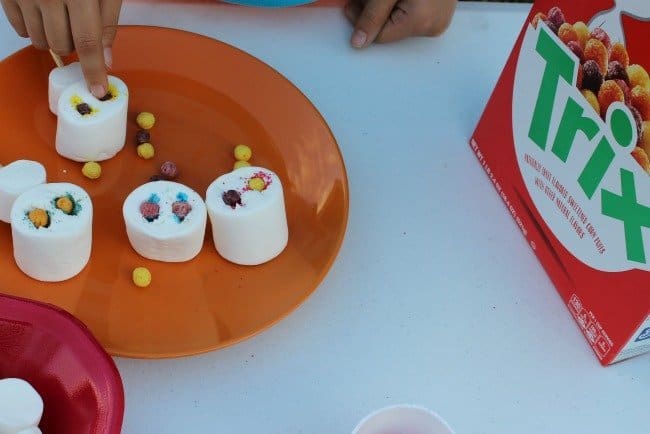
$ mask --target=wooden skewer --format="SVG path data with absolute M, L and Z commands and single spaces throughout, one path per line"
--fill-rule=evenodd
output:
M 62 67 L 65 65 L 61 57 L 55 53 L 51 50 L 49 50 L 50 53 L 57 67 Z

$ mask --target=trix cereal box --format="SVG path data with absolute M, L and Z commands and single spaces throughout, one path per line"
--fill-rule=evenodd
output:
M 549 275 L 600 362 L 606 365 L 650 351 L 650 159 L 650 0 L 538 0 L 533 7 L 470 143 L 485 171 Z

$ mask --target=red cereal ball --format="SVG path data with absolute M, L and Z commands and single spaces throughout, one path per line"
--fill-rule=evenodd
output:
M 624 102 L 624 95 L 622 90 L 614 80 L 606 80 L 602 85 L 598 93 L 598 100 L 600 107 L 600 115 L 604 118 L 610 105 L 615 102 Z
M 609 61 L 609 57 L 607 49 L 603 43 L 599 39 L 592 38 L 587 41 L 584 51 L 584 56 L 585 60 L 592 60 L 596 62 L 599 67 L 600 71 L 602 75 L 606 75 L 608 69 Z
M 600 71 L 598 64 L 592 60 L 586 60 L 583 65 L 583 74 L 582 89 L 587 89 L 591 91 L 595 94 L 597 94 L 602 84 L 603 80 L 603 76 Z
M 550 9 L 547 15 L 549 21 L 553 23 L 556 28 L 559 29 L 566 21 L 565 17 L 562 11 L 559 7 L 555 6 Z
M 176 178 L 178 171 L 177 167 L 174 162 L 169 161 L 167 161 L 162 164 L 160 171 L 161 175 L 165 178 L 170 180 Z
M 144 201 L 140 206 L 140 211 L 142 215 L 147 221 L 151 222 L 155 220 L 159 217 L 160 211 L 160 206 L 156 203 L 148 201 Z
M 547 14 L 541 13 L 543 12 L 538 12 L 533 18 L 531 21 L 532 26 L 536 29 L 539 22 L 540 21 L 545 21 L 548 19 L 546 15 Z
M 618 79 L 620 80 L 615 80 L 623 92 L 626 105 L 632 104 L 631 103 L 631 91 L 626 81 L 622 80 Z
M 650 91 L 642 86 L 635 86 L 631 92 L 631 103 L 633 107 L 637 109 L 643 120 L 646 121 L 650 120 Z
M 610 61 L 616 61 L 620 63 L 625 68 L 629 68 L 629 56 L 626 47 L 622 43 L 618 42 L 612 45 L 610 52 Z
M 547 20 L 544 21 L 545 23 L 553 33 L 557 35 L 559 31 L 559 27 L 557 26 L 551 21 L 547 19 Z
M 646 173 L 650 174 L 650 159 L 646 152 L 643 148 L 636 146 L 631 153 L 633 157 Z
M 606 48 L 608 52 L 611 48 L 611 41 L 609 36 L 602 28 L 598 27 L 591 31 L 590 37 L 599 40 Z
M 566 44 L 571 41 L 576 42 L 578 41 L 578 35 L 577 33 L 571 24 L 565 22 L 559 27 L 558 32 L 558 37 Z
M 583 75 L 584 75 L 583 66 L 581 63 L 580 65 L 578 65 L 577 77 L 576 86 L 578 89 L 582 89 Z
M 585 60 L 584 57 L 584 51 L 581 46 L 579 42 L 575 41 L 570 41 L 566 43 L 567 47 L 575 54 L 578 59 L 582 62 Z
M 191 212 L 192 208 L 190 204 L 186 201 L 175 201 L 172 205 L 172 213 L 180 219 L 181 221 Z
M 619 79 L 628 82 L 628 76 L 625 68 L 620 62 L 616 61 L 610 61 L 608 66 L 608 70 L 605 79 L 608 80 L 615 80 Z

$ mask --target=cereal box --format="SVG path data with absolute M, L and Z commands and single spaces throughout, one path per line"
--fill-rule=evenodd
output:
M 650 0 L 538 0 L 533 7 L 470 143 L 478 159 L 531 247 L 545 268 L 587 341 L 602 364 L 607 365 L 650 351 L 650 149 Z

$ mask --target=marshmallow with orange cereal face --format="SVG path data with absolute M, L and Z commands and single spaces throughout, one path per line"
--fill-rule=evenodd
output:
M 57 107 L 58 115 L 56 137 L 56 151 L 62 156 L 69 159 L 82 162 L 91 161 L 101 161 L 109 159 L 116 155 L 124 146 L 126 138 L 127 112 L 129 97 L 128 89 L 125 83 L 117 77 L 109 76 L 109 90 L 105 98 L 97 99 L 89 91 L 84 81 L 77 82 L 67 87 L 59 98 Z

